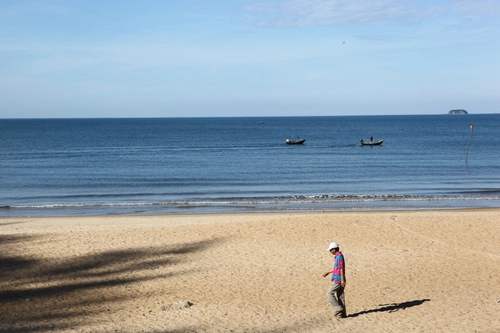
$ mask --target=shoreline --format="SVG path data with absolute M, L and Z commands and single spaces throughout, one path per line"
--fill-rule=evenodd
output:
M 395 207 L 389 208 L 365 208 L 341 209 L 321 208 L 317 209 L 275 210 L 214 210 L 208 211 L 204 210 L 198 212 L 182 210 L 181 212 L 159 212 L 161 213 L 150 212 L 136 213 L 138 212 L 122 213 L 104 213 L 92 215 L 79 214 L 59 215 L 24 215 L 2 216 L 0 213 L 0 221 L 10 219 L 19 219 L 17 218 L 30 219 L 57 218 L 67 218 L 120 217 L 124 217 L 128 216 L 135 217 L 162 216 L 188 216 L 211 215 L 231 215 L 246 214 L 250 215 L 269 214 L 304 214 L 327 213 L 331 214 L 340 213 L 369 213 L 392 212 L 411 212 L 440 211 L 459 211 L 482 210 L 500 210 L 500 207 L 492 205 L 485 207 L 425 207 L 419 208 L 415 207 L 399 208 Z M 0 207 L 3 211 L 12 209 L 14 208 Z
M 0 258 L 5 268 L 0 275 L 0 331 L 79 332 L 259 332 L 323 332 L 331 330 L 369 332 L 500 332 L 500 280 L 500 209 L 490 208 L 394 211 L 232 213 L 56 217 L 0 218 Z M 332 257 L 325 249 L 331 240 L 339 243 L 347 264 L 347 318 L 337 322 L 325 295 L 329 282 L 320 275 L 331 268 Z
M 500 198 L 497 191 L 486 191 L 484 196 L 471 195 L 467 196 L 465 191 L 460 195 L 412 195 L 394 194 L 376 195 L 372 194 L 362 195 L 302 195 L 259 197 L 237 197 L 220 199 L 192 200 L 188 199 L 179 201 L 111 202 L 75 203 L 37 203 L 17 205 L 12 202 L 8 205 L 0 206 L 0 218 L 55 217 L 100 216 L 137 216 L 185 214 L 226 214 L 243 213 L 247 214 L 262 213 L 313 213 L 322 211 L 329 212 L 346 212 L 411 211 L 475 209 L 500 209 Z

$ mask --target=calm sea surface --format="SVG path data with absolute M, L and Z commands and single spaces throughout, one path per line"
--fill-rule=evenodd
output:
M 276 211 L 338 211 L 392 209 L 418 209 L 500 207 L 500 114 L 478 115 L 359 116 L 331 117 L 209 118 L 109 119 L 0 119 L 0 217 L 196 213 Z M 359 146 L 360 139 L 369 140 L 370 136 L 384 140 L 383 146 Z M 285 138 L 307 137 L 304 145 L 285 145 Z M 468 128 L 472 122 L 474 131 Z

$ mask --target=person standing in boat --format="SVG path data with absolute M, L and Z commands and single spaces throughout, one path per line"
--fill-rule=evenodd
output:
M 370 137 L 370 142 L 373 142 L 373 136 Z

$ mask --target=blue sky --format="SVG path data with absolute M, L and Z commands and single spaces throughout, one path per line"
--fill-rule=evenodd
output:
M 451 109 L 462 108 L 472 113 L 500 113 L 500 0 L 422 1 L 398 0 L 231 0 L 208 1 L 184 0 L 143 0 L 139 1 L 121 0 L 0 0 L 0 118 L 64 117 L 155 117 L 344 115 L 401 114 L 444 114 Z

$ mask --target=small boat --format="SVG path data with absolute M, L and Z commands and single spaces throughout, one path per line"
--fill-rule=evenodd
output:
M 306 140 L 306 138 L 302 138 L 304 139 L 300 139 L 294 140 L 286 139 L 286 144 L 303 144 Z
M 360 145 L 367 145 L 371 146 L 380 145 L 382 144 L 384 140 L 369 141 L 365 141 L 361 140 L 360 143 Z

